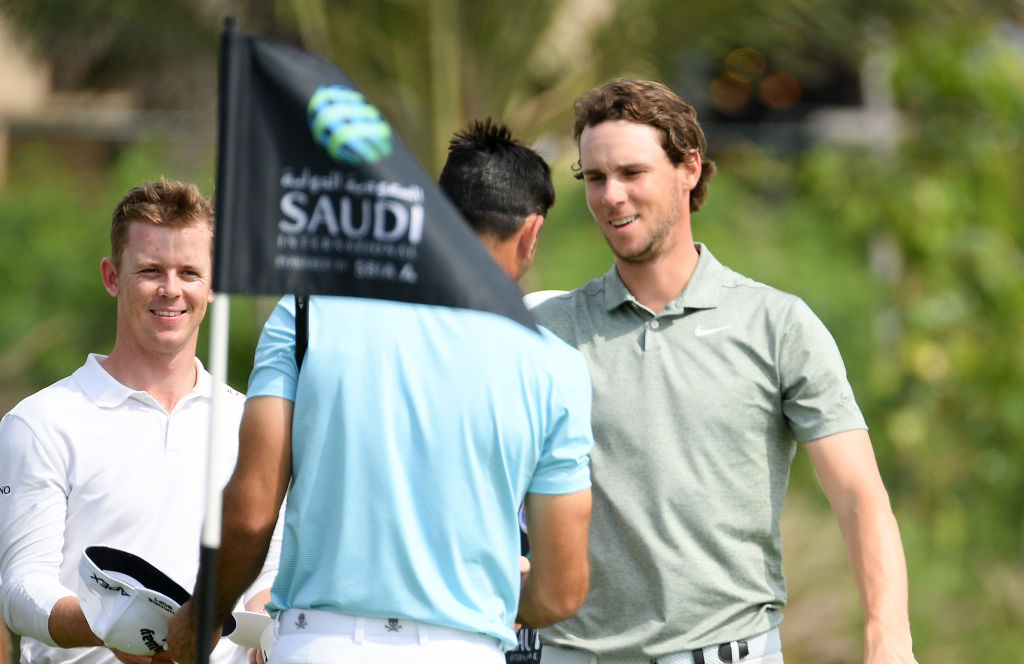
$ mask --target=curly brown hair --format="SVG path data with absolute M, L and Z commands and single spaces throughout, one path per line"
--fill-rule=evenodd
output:
M 666 86 L 658 82 L 621 78 L 592 89 L 574 103 L 574 139 L 577 145 L 584 129 L 610 120 L 625 120 L 654 127 L 663 135 L 662 146 L 671 162 L 677 165 L 699 154 L 702 166 L 700 178 L 690 194 L 690 212 L 696 212 L 706 200 L 708 183 L 715 175 L 716 165 L 706 157 L 706 140 L 693 107 L 683 100 Z M 582 179 L 581 165 L 578 160 L 573 169 L 576 179 Z

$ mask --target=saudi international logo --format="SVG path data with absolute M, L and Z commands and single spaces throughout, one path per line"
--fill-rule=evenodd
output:
M 361 93 L 341 85 L 319 86 L 311 97 L 307 109 L 308 121 L 314 138 L 334 160 L 353 165 L 376 162 L 390 155 L 392 151 L 392 130 L 377 109 L 367 101 Z

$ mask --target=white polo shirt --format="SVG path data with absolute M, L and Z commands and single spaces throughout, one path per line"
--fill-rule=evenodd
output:
M 2 613 L 13 630 L 22 635 L 22 661 L 31 663 L 118 664 L 112 652 L 104 648 L 57 649 L 48 632 L 48 618 L 55 603 L 65 596 L 77 596 L 79 560 L 86 545 L 101 544 L 129 551 L 143 557 L 189 591 L 194 587 L 199 562 L 200 534 L 205 508 L 205 480 L 213 378 L 196 359 L 199 375 L 196 387 L 168 413 L 149 393 L 128 388 L 115 380 L 100 364 L 104 356 L 93 354 L 74 374 L 23 400 L 0 421 L 0 575 L 4 580 L 0 593 Z M 244 402 L 243 395 L 222 384 L 225 394 L 222 432 L 225 476 L 218 479 L 223 486 L 233 468 L 237 454 L 238 425 Z M 224 639 L 214 653 L 214 662 L 245 661 L 246 651 Z M 272 576 L 278 565 L 279 541 L 271 547 L 264 573 Z M 269 587 L 270 579 L 263 578 L 254 587 Z

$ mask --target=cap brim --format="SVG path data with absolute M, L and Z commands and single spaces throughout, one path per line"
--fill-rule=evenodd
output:
M 109 576 L 128 583 L 138 592 L 146 594 L 150 603 L 159 604 L 161 595 L 172 600 L 175 604 L 171 608 L 171 614 L 191 598 L 191 594 L 162 571 L 141 557 L 130 552 L 106 546 L 95 545 L 86 547 L 84 554 L 93 564 Z M 229 636 L 236 628 L 234 617 L 228 617 L 222 628 L 222 636 Z
M 237 611 L 232 614 L 236 627 L 229 637 L 235 644 L 250 648 L 260 648 L 260 636 L 273 619 L 266 613 L 245 611 Z

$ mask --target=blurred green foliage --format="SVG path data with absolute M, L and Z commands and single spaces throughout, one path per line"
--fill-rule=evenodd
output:
M 110 254 L 109 233 L 111 215 L 116 202 L 134 185 L 164 177 L 198 182 L 203 193 L 212 196 L 212 160 L 197 167 L 168 167 L 177 160 L 158 144 L 140 143 L 123 152 L 109 172 L 85 177 L 63 169 L 59 155 L 42 148 L 19 161 L 4 192 L 0 192 L 0 237 L 8 248 L 6 260 L 0 263 L 0 309 L 7 312 L 0 330 L 0 410 L 7 412 L 19 399 L 63 377 L 82 364 L 88 352 L 108 353 L 114 344 L 116 303 L 102 285 L 99 268 L 101 259 Z M 259 330 L 277 298 L 234 297 L 231 301 L 229 383 L 244 392 Z M 205 361 L 208 356 L 208 335 L 204 324 L 197 353 Z
M 613 261 L 586 208 L 582 186 L 571 177 L 564 145 L 571 118 L 571 98 L 618 72 L 663 78 L 689 99 L 703 95 L 687 74 L 694 51 L 718 58 L 736 45 L 753 44 L 801 75 L 814 78 L 822 61 L 858 62 L 866 54 L 880 57 L 906 132 L 897 143 L 855 147 L 817 145 L 793 155 L 751 142 L 709 148 L 720 168 L 705 206 L 694 218 L 694 232 L 723 262 L 746 275 L 802 296 L 830 327 L 842 350 L 899 518 L 908 559 L 915 650 L 921 663 L 983 658 L 1024 661 L 1024 328 L 1024 86 L 1024 7 L 997 2 L 763 1 L 593 3 L 578 22 L 595 21 L 586 39 L 571 36 L 553 2 L 463 13 L 457 0 L 423 3 L 383 0 L 379 2 L 249 2 L 246 28 L 298 35 L 310 46 L 337 59 L 385 110 L 425 164 L 436 172 L 448 135 L 471 117 L 490 115 L 509 121 L 517 133 L 551 148 L 558 200 L 544 228 L 536 265 L 524 282 L 525 290 L 573 288 L 606 271 Z M 163 175 L 196 181 L 212 194 L 213 155 L 199 163 L 181 164 L 154 143 L 127 148 L 107 173 L 85 174 L 63 170 L 60 155 L 38 150 L 20 158 L 0 199 L 0 235 L 8 252 L 0 268 L 0 407 L 7 411 L 16 400 L 73 371 L 89 352 L 107 352 L 113 343 L 114 302 L 101 287 L 98 264 L 108 251 L 109 209 L 131 185 Z M 788 662 L 860 662 L 860 610 L 837 531 L 826 533 L 827 507 L 804 455 L 797 455 L 786 563 L 793 592 L 786 627 L 796 637 L 785 644 Z M 244 391 L 255 340 L 274 298 L 232 297 L 229 380 Z M 23 3 L 18 10 L 56 43 L 66 26 L 44 10 L 63 4 Z M 131 20 L 108 28 L 113 35 L 145 25 L 143 4 L 130 4 Z M 99 63 L 84 80 L 102 81 Z M 90 52 L 90 62 L 103 63 L 103 50 Z M 206 330 L 198 352 L 206 358 Z

